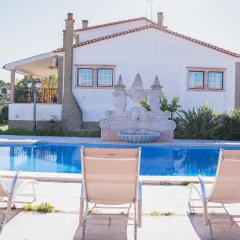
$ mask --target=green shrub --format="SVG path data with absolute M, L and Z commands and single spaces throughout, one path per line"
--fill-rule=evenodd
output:
M 225 113 L 221 115 L 221 120 L 222 124 L 218 131 L 217 136 L 218 139 L 231 140 L 239 140 L 240 138 L 240 109 L 236 109 L 228 115 L 228 114 Z
M 33 131 L 20 128 L 11 128 L 9 129 L 4 131 L 0 131 L 0 135 L 17 135 L 36 136 L 64 136 L 83 137 L 100 137 L 100 130 L 96 129 L 80 129 L 79 131 L 73 132 L 65 132 L 61 130 L 41 130 Z
M 175 113 L 178 112 L 181 107 L 181 105 L 179 105 L 179 98 L 174 96 L 171 102 L 172 103 L 168 103 L 168 102 L 167 98 L 163 97 L 163 98 L 159 104 L 160 109 L 165 112 L 165 111 L 169 111 L 171 114 L 170 120 L 171 119 L 173 120 Z M 140 105 L 148 111 L 151 111 L 151 108 L 147 102 L 147 101 L 146 97 L 144 100 L 140 102 Z
M 149 214 L 154 217 L 161 216 L 171 216 L 175 214 L 174 212 L 165 212 L 153 211 Z
M 36 207 L 31 204 L 28 204 L 26 205 L 22 208 L 26 211 L 36 211 Z
M 48 203 L 44 202 L 46 203 L 40 203 L 39 205 L 35 205 L 35 206 L 31 204 L 28 204 L 24 206 L 24 210 L 26 211 L 30 211 L 42 213 L 51 213 L 56 212 L 55 208 L 52 204 Z
M 147 102 L 147 98 L 146 98 L 140 102 L 140 105 L 144 108 L 146 109 L 144 110 L 151 111 L 151 109 Z
M 42 213 L 50 213 L 55 212 L 55 207 L 49 203 L 42 203 L 38 205 L 37 208 L 37 212 Z
M 4 103 L 5 104 L 0 103 L 0 124 L 2 124 L 7 123 L 8 119 L 8 104 Z
M 181 109 L 181 105 L 179 103 L 179 98 L 174 96 L 171 102 L 172 103 L 168 103 L 168 102 L 167 98 L 164 97 L 161 102 L 160 109 L 163 111 L 168 111 L 172 114 L 171 115 L 170 119 L 173 119 L 176 112 L 177 112 Z
M 222 124 L 221 121 L 221 116 L 219 115 L 214 114 L 214 113 L 208 106 L 204 106 L 197 109 L 193 108 L 192 110 L 188 110 L 188 111 L 183 110 L 178 113 L 177 126 L 176 131 L 175 129 L 176 136 L 181 138 L 198 139 L 215 139 L 218 132 Z

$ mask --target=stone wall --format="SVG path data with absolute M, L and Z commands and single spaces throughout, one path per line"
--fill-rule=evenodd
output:
M 61 130 L 62 128 L 62 122 L 58 121 L 60 122 L 43 121 L 37 121 L 37 130 Z M 20 128 L 28 130 L 33 130 L 33 121 L 17 120 L 9 120 L 8 123 L 10 129 L 16 128 Z
M 99 123 L 100 124 L 99 122 L 82 122 L 82 128 L 85 129 L 100 129 Z

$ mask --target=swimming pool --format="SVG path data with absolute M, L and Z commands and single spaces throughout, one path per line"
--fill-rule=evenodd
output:
M 34 144 L 22 145 L 12 144 L 0 144 L 0 170 L 13 171 L 19 170 L 29 172 L 76 173 L 81 173 L 80 150 L 81 145 L 62 144 L 40 143 Z M 214 176 L 216 171 L 218 156 L 220 147 L 204 147 L 200 146 L 196 147 L 176 146 L 148 146 L 142 146 L 141 175 L 150 176 L 195 176 L 199 174 L 206 176 Z M 120 148 L 125 147 L 136 147 L 138 146 L 116 145 L 105 145 L 83 144 L 87 147 L 116 147 Z M 240 149 L 240 147 L 223 147 L 226 149 Z

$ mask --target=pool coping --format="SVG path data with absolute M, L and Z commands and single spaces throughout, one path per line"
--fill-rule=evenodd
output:
M 75 137 L 67 137 L 45 136 L 34 136 L 4 135 L 0 135 L 0 144 L 11 144 L 15 143 L 20 144 L 24 144 L 47 143 L 51 143 L 78 144 L 106 144 L 127 145 L 125 144 L 132 146 L 140 145 L 147 146 L 220 146 L 218 145 L 225 146 L 240 146 L 240 141 L 236 141 L 214 140 L 193 140 L 174 139 L 173 141 L 167 142 L 144 143 L 139 144 L 135 143 L 128 143 L 116 141 L 105 141 L 100 138 Z
M 126 145 L 135 146 L 139 144 L 133 144 L 121 142 L 103 141 L 99 138 L 72 137 L 62 137 L 40 136 L 28 136 L 6 135 L 0 135 L 0 144 L 24 144 L 49 143 L 62 144 L 60 143 L 69 144 L 107 144 Z M 25 179 L 35 179 L 41 181 L 69 182 L 82 182 L 82 174 L 60 173 L 32 172 L 21 172 L 20 178 Z M 176 139 L 170 142 L 150 143 L 140 144 L 146 146 L 210 146 L 240 146 L 240 141 L 234 141 L 200 140 L 182 140 Z M 185 185 L 192 182 L 198 182 L 198 178 L 195 176 L 140 176 L 141 181 L 145 184 L 157 184 L 166 185 L 170 184 Z M 0 171 L 0 177 L 7 178 L 11 177 L 16 173 L 13 171 Z M 214 181 L 214 177 L 204 177 L 204 179 L 207 183 L 211 183 Z
M 21 179 L 34 179 L 39 181 L 66 182 L 72 182 L 81 183 L 82 181 L 82 174 L 59 173 L 34 172 L 20 172 L 19 177 Z M 169 185 L 186 185 L 190 183 L 197 183 L 199 179 L 195 176 L 140 176 L 140 179 L 143 184 Z M 3 178 L 11 178 L 17 173 L 14 171 L 0 171 L 0 177 Z M 214 177 L 204 177 L 204 181 L 207 183 L 213 183 L 214 179 Z

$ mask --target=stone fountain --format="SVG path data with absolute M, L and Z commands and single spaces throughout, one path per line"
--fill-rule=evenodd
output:
M 173 132 L 176 126 L 175 122 L 169 119 L 171 113 L 160 110 L 159 104 L 164 95 L 162 91 L 162 87 L 157 76 L 156 77 L 150 89 L 144 89 L 141 76 L 137 74 L 131 87 L 128 91 L 123 82 L 121 75 L 120 76 L 113 92 L 113 101 L 115 109 L 111 111 L 107 110 L 105 113 L 106 117 L 100 121 L 101 133 L 101 138 L 104 140 L 133 142 L 138 143 L 159 141 L 157 142 L 165 141 L 169 141 L 173 140 Z M 139 104 L 142 100 L 147 99 L 148 104 L 150 105 L 151 111 L 148 111 Z M 127 106 L 128 98 L 132 100 L 136 105 L 127 111 Z

